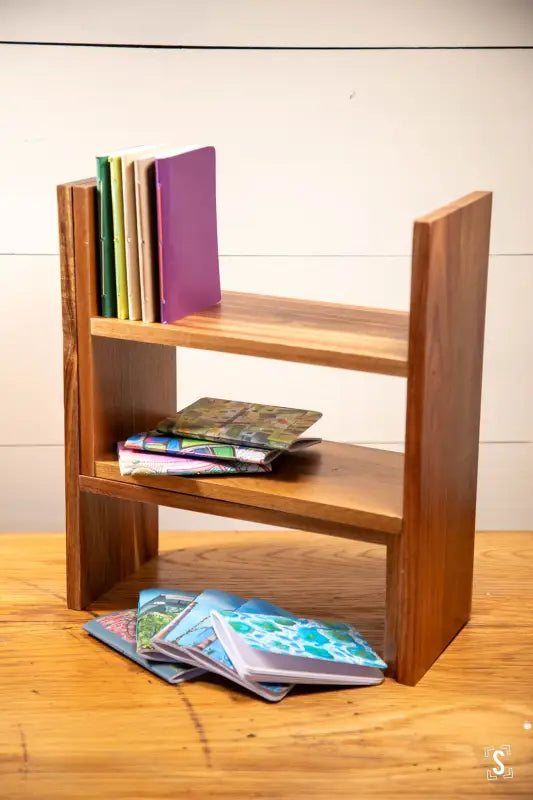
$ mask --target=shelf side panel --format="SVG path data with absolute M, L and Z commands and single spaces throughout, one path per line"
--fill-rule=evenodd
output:
M 415 222 L 414 233 L 410 322 L 404 496 L 404 528 L 402 537 L 392 542 L 389 550 L 388 649 L 396 661 L 398 680 L 414 685 L 470 617 L 471 604 L 484 329 L 492 194 L 478 191 Z
M 97 267 L 95 233 L 95 197 L 94 180 L 58 186 L 58 200 L 63 326 L 65 422 L 65 470 L 67 581 L 67 604 L 79 610 L 158 552 L 158 510 L 156 505 L 147 503 L 133 504 L 123 499 L 112 497 L 99 497 L 79 491 L 79 476 L 85 468 L 91 474 L 94 469 L 93 454 L 102 450 L 109 451 L 113 441 L 108 439 L 107 420 L 121 417 L 123 408 L 133 405 L 132 384 L 121 379 L 134 370 L 134 364 L 124 348 L 119 352 L 122 362 L 118 367 L 105 350 L 94 358 L 90 330 L 90 317 L 96 303 Z M 116 342 L 111 346 L 118 347 L 129 344 Z M 118 385 L 119 390 L 110 388 Z

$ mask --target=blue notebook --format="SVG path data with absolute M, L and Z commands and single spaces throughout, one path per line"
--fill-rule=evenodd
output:
M 135 609 L 114 612 L 95 618 L 84 624 L 83 628 L 92 636 L 108 645 L 136 663 L 169 683 L 176 684 L 195 677 L 203 673 L 204 669 L 192 668 L 187 664 L 179 663 L 159 663 L 148 660 L 137 653 L 136 644 L 136 631 L 137 613 Z
M 241 677 L 249 681 L 275 681 L 297 683 L 327 683 L 365 685 L 381 683 L 383 679 L 382 669 L 387 666 L 351 624 L 299 618 L 284 613 L 266 615 L 258 609 L 248 609 L 243 606 L 235 610 L 214 610 L 212 616 L 214 629 L 218 638 Z
M 289 613 L 263 600 L 257 599 L 246 601 L 240 597 L 214 590 L 207 590 L 198 596 L 182 613 L 152 639 L 155 648 L 167 655 L 216 673 L 228 678 L 271 702 L 281 700 L 288 692 L 292 686 L 275 683 L 260 683 L 243 679 L 236 670 L 226 651 L 219 641 L 213 628 L 211 615 L 214 610 L 220 611 L 238 608 L 263 614 L 289 615 Z

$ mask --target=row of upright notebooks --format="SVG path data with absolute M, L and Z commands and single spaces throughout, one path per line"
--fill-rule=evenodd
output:
M 298 683 L 353 685 L 371 685 L 381 683 L 386 665 L 351 624 L 302 618 L 263 599 L 255 598 L 250 600 L 218 590 L 206 590 L 199 595 L 170 589 L 145 589 L 139 594 L 138 608 L 117 612 L 92 619 L 83 626 L 88 633 L 112 647 L 169 683 L 178 683 L 198 677 L 207 672 L 216 673 L 267 700 L 279 702 Z
M 100 247 L 100 311 L 102 316 L 151 322 L 173 322 L 219 302 L 221 297 L 219 271 L 216 208 L 216 161 L 214 147 L 191 147 L 171 150 L 160 145 L 152 145 L 123 150 L 96 157 L 96 178 Z

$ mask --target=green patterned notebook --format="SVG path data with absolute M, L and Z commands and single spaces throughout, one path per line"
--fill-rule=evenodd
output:
M 175 415 L 160 422 L 157 426 L 158 432 L 244 445 L 258 445 L 268 450 L 288 450 L 301 435 L 323 415 L 319 412 L 211 398 L 207 397 L 198 400 Z

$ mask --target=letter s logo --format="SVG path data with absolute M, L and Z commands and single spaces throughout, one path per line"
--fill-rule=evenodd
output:
M 501 750 L 495 750 L 493 753 L 493 759 L 499 767 L 499 770 L 495 767 L 492 768 L 493 773 L 499 776 L 504 774 L 505 768 L 502 762 L 500 761 L 499 756 L 503 758 L 507 754 Z

